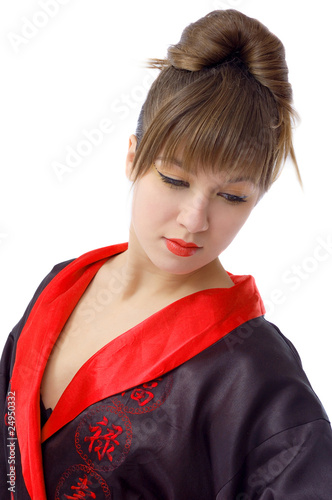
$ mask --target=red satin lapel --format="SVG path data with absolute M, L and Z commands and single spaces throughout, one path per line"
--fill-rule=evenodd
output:
M 16 399 L 16 428 L 21 456 L 23 474 L 28 492 L 33 499 L 46 500 L 42 465 L 40 417 L 40 385 L 48 357 L 57 338 L 69 316 L 90 282 L 101 266 L 105 263 L 107 258 L 127 249 L 128 244 L 126 243 L 92 251 L 73 261 L 58 274 L 43 291 L 37 300 L 21 333 L 17 346 L 15 363 L 11 381 L 11 391 L 15 391 Z

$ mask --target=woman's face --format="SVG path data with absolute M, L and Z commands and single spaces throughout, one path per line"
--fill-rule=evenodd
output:
M 228 247 L 248 217 L 259 198 L 260 193 L 258 188 L 248 180 L 240 179 L 228 179 L 226 173 L 207 173 L 201 172 L 196 175 L 184 171 L 180 165 L 180 157 L 169 163 L 165 163 L 160 155 L 146 174 L 137 180 L 134 189 L 132 210 L 131 237 L 136 251 L 147 257 L 159 270 L 173 274 L 186 274 L 195 272 L 218 258 L 219 254 Z M 198 248 L 189 248 L 185 244 L 196 244 Z

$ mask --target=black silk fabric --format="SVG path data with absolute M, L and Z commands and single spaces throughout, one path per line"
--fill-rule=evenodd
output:
M 147 500 L 272 500 L 332 500 L 332 434 L 327 415 L 310 385 L 302 368 L 300 358 L 292 345 L 273 324 L 260 317 L 248 321 L 202 352 L 172 371 L 154 380 L 103 400 L 87 408 L 76 418 L 44 442 L 42 446 L 45 483 L 48 499 L 57 500 L 78 499 Z M 8 461 L 6 442 L 6 426 L 2 424 L 1 437 L 0 500 L 30 500 L 20 473 L 19 454 L 17 449 L 16 492 L 13 498 L 8 488 L 5 466 Z M 26 319 L 26 314 L 8 340 L 1 362 L 1 406 L 5 398 L 15 353 L 15 344 Z M 49 279 L 41 285 L 37 295 Z

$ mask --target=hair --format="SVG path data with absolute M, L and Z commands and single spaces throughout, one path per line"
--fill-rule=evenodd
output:
M 232 9 L 214 11 L 186 27 L 178 44 L 169 46 L 166 59 L 149 59 L 148 67 L 161 69 L 160 73 L 152 85 L 141 111 L 136 132 L 138 143 L 133 165 L 133 182 L 146 173 L 161 152 L 166 162 L 180 157 L 184 170 L 196 173 L 200 169 L 239 174 L 249 178 L 265 192 L 278 177 L 288 156 L 292 158 L 300 184 L 302 184 L 292 142 L 292 126 L 297 116 L 292 106 L 292 89 L 288 79 L 288 69 L 285 59 L 285 50 L 282 42 L 260 22 Z

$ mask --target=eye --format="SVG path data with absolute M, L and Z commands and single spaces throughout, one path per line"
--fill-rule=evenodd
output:
M 189 183 L 188 182 L 166 176 L 157 170 L 157 167 L 156 169 L 158 173 L 161 178 L 161 180 L 167 184 L 171 187 L 179 188 L 186 187 L 190 187 Z
M 247 202 L 247 196 L 239 196 L 233 195 L 226 193 L 218 193 L 218 196 L 220 196 L 224 198 L 227 201 L 233 204 L 237 204 L 245 202 Z
M 172 188 L 189 188 L 190 186 L 189 182 L 167 176 L 161 173 L 157 168 L 154 163 L 154 166 L 162 181 L 167 184 Z M 234 195 L 227 193 L 217 193 L 217 196 L 224 198 L 229 203 L 234 205 L 242 203 L 247 201 L 248 196 L 240 196 Z

